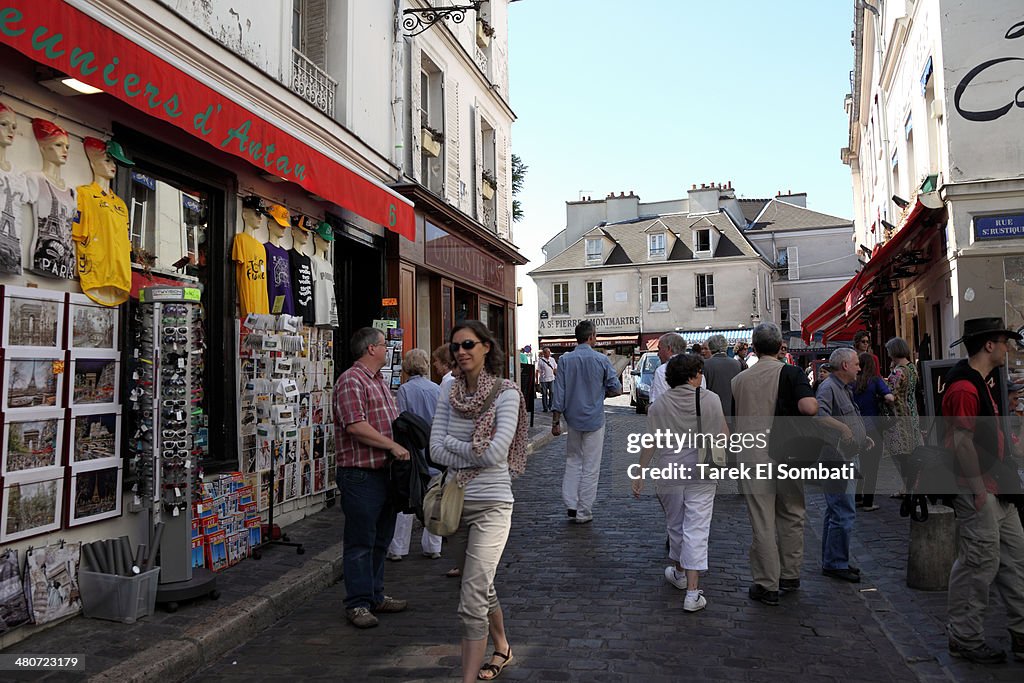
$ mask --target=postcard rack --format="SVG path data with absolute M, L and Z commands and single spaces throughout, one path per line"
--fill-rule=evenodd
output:
M 204 338 L 201 289 L 197 287 L 152 287 L 141 290 L 138 308 L 133 318 L 134 337 L 132 389 L 128 404 L 134 416 L 135 431 L 131 443 L 136 492 L 149 508 L 154 530 L 162 523 L 159 548 L 161 574 L 156 602 L 167 604 L 172 612 L 180 601 L 208 594 L 215 598 L 215 574 L 207 570 L 192 567 L 191 544 L 193 502 L 201 476 L 199 460 L 202 452 L 194 440 L 202 419 Z

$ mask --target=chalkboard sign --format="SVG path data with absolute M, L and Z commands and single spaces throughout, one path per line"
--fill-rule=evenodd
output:
M 959 361 L 958 359 L 945 359 L 941 360 L 927 361 L 922 363 L 922 370 L 925 405 L 927 418 L 922 416 L 921 429 L 928 429 L 931 425 L 931 416 L 941 416 L 942 399 L 947 387 L 945 378 L 951 370 Z M 1006 415 L 1003 408 L 1008 402 L 1005 370 L 997 369 L 988 379 L 988 385 L 999 405 L 1000 414 Z M 1004 429 L 1008 426 L 1004 424 Z

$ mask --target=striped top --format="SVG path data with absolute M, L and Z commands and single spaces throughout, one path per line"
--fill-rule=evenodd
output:
M 474 422 L 451 408 L 449 399 L 452 383 L 441 386 L 441 392 L 435 413 L 431 432 L 430 445 L 431 457 L 436 463 L 458 469 L 468 467 L 483 467 L 482 472 L 466 485 L 465 500 L 508 502 L 514 502 L 508 465 L 508 451 L 514 437 L 519 417 L 519 394 L 513 390 L 503 390 L 495 400 L 496 410 L 496 429 L 489 446 L 479 458 L 473 454 L 471 442 Z

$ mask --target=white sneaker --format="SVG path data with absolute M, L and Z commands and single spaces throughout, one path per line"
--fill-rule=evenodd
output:
M 665 568 L 664 575 L 667 581 L 678 589 L 681 590 L 686 590 L 687 586 L 685 574 L 681 574 L 674 568 L 676 567 L 670 565 Z
M 578 513 L 573 521 L 577 524 L 584 524 L 589 523 L 593 521 L 593 516 L 589 514 L 582 514 Z
M 696 612 L 705 609 L 707 605 L 707 601 L 701 589 L 694 598 L 687 597 L 684 601 L 683 607 L 684 611 L 691 612 Z

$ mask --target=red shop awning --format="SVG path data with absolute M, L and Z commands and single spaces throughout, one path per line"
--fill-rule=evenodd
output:
M 378 183 L 290 135 L 176 67 L 61 0 L 9 0 L 0 4 L 0 39 L 33 60 L 97 88 L 152 117 L 163 120 L 227 153 L 246 160 L 265 172 L 280 177 L 411 240 L 415 239 L 415 217 L 412 203 Z
M 856 274 L 828 299 L 804 319 L 802 323 L 801 334 L 806 343 L 810 343 L 815 332 L 825 327 L 839 315 L 845 313 L 847 297 L 853 289 L 858 276 Z

